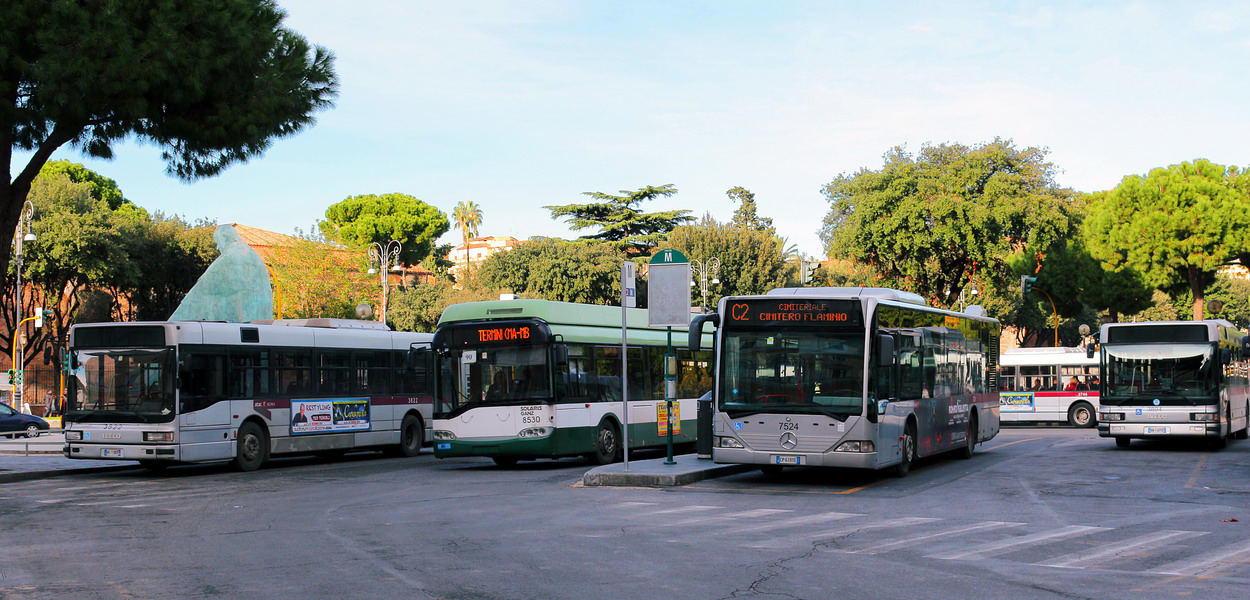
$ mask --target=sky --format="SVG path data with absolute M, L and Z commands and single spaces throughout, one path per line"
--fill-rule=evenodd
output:
M 407 193 L 451 215 L 457 202 L 474 201 L 484 210 L 480 235 L 575 237 L 595 231 L 573 231 L 541 207 L 587 202 L 584 192 L 611 192 L 672 183 L 678 194 L 641 205 L 646 212 L 679 209 L 728 221 L 735 208 L 724 192 L 739 185 L 755 193 L 760 215 L 772 218 L 779 234 L 810 256 L 825 257 L 817 231 L 830 206 L 820 190 L 837 176 L 881 167 L 883 154 L 899 145 L 914 153 L 927 144 L 979 144 L 998 138 L 1048 150 L 1058 184 L 1086 192 L 1113 188 L 1124 176 L 1203 157 L 1224 165 L 1250 165 L 1250 76 L 1250 4 L 1221 2 L 918 2 L 564 1 L 379 1 L 282 0 L 287 26 L 334 53 L 341 89 L 335 107 L 317 114 L 317 125 L 275 143 L 264 155 L 209 179 L 186 183 L 166 175 L 156 147 L 129 142 L 116 146 L 114 161 L 97 161 L 65 147 L 52 158 L 76 161 L 116 181 L 128 199 L 148 210 L 248 225 L 282 233 L 311 229 L 330 205 L 357 194 Z M 454 228 L 441 241 L 456 244 L 461 236 Z

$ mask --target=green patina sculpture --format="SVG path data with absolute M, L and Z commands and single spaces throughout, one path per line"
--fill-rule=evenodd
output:
M 273 318 L 273 297 L 267 268 L 259 255 L 243 241 L 236 230 L 231 225 L 220 225 L 213 233 L 220 255 L 206 270 L 170 317 L 170 321 L 195 320 L 237 322 L 247 323 L 256 320 Z

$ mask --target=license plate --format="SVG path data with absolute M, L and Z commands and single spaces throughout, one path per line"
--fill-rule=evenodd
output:
M 774 460 L 775 464 L 784 465 L 801 465 L 801 456 L 774 456 Z
M 1167 434 L 1170 428 L 1167 427 L 1145 427 L 1145 434 Z
M 447 450 L 451 449 L 451 444 L 446 442 L 442 442 L 437 444 L 436 448 L 440 450 Z
M 102 449 L 102 456 L 107 458 L 110 457 L 115 457 L 119 458 L 123 455 L 121 449 Z

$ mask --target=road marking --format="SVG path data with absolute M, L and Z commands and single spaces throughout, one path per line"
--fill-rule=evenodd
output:
M 965 533 L 992 528 L 1016 527 L 1025 525 L 1025 523 L 989 521 L 946 529 L 920 536 L 911 536 L 899 540 L 877 544 L 851 551 L 851 553 L 864 554 L 877 554 L 901 548 L 918 544 L 923 541 L 935 538 L 956 536 Z
M 1046 543 L 1054 540 L 1091 534 L 1109 528 L 1074 525 L 1054 530 L 978 545 L 966 550 L 947 552 L 925 556 L 929 558 L 945 560 L 957 560 L 971 558 L 981 558 L 1009 552 L 1024 546 Z
M 723 507 L 716 506 L 695 505 L 683 507 L 653 511 L 645 514 L 649 515 L 677 514 L 718 509 Z
M 1097 565 L 1087 564 L 1093 561 L 1111 557 L 1118 558 L 1144 547 L 1161 545 L 1166 542 L 1205 535 L 1210 532 L 1183 531 L 1179 530 L 1163 530 L 1120 541 L 1104 544 L 1096 548 L 1073 553 L 1051 559 L 1037 564 L 1043 566 L 1077 568 L 1084 568 Z
M 936 521 L 941 520 L 935 518 L 907 517 L 871 523 L 847 526 L 842 528 L 814 533 L 791 536 L 786 536 L 754 544 L 748 544 L 748 547 L 773 549 L 791 546 L 797 542 L 817 542 L 826 538 L 836 538 L 866 530 L 898 527 Z
M 1033 441 L 1037 441 L 1045 438 L 1038 437 L 1036 438 L 1029 438 L 1006 443 L 991 447 L 982 449 L 981 452 L 987 452 L 1013 445 L 1026 442 Z
M 704 517 L 698 517 L 687 519 L 669 524 L 669 526 L 685 526 L 703 523 L 722 521 L 731 521 L 737 519 L 748 519 L 758 517 L 765 517 L 780 513 L 790 513 L 794 510 L 782 509 L 756 509 L 748 511 L 721 515 Z
M 640 507 L 653 506 L 659 504 L 654 502 L 645 502 L 631 501 L 629 502 L 625 502 L 619 503 L 614 506 L 624 508 Z
M 863 517 L 868 515 L 860 513 L 851 513 L 830 512 L 789 519 L 784 519 L 760 524 L 753 526 L 734 528 L 726 531 L 718 532 L 718 535 L 729 534 L 740 534 L 764 531 L 771 531 L 812 525 L 854 517 Z
M 1198 557 L 1169 563 L 1151 570 L 1147 572 L 1162 574 L 1195 576 L 1212 574 L 1221 568 L 1243 564 L 1242 558 L 1250 558 L 1250 542 L 1244 542 L 1218 552 L 1209 553 Z
M 1205 451 L 1200 457 L 1194 468 L 1193 474 L 1192 474 L 1183 487 L 1186 489 L 1192 489 L 1196 483 L 1204 468 L 1204 465 L 1210 453 Z

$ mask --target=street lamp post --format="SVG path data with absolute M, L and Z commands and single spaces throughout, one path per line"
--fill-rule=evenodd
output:
M 378 242 L 372 243 L 367 251 L 370 262 L 369 274 L 380 274 L 383 294 L 380 315 L 381 322 L 386 323 L 387 300 L 389 284 L 389 278 L 388 271 L 393 267 L 399 267 L 399 256 L 403 245 L 397 240 L 390 240 L 384 245 Z
M 21 277 L 23 266 L 23 241 L 35 241 L 36 237 L 31 229 L 31 225 L 34 215 L 34 208 L 32 202 L 27 199 L 19 216 L 18 226 L 14 236 L 16 271 L 15 331 L 13 333 L 14 355 L 14 363 L 12 367 L 16 373 L 21 374 L 24 360 L 21 337 L 22 287 Z M 14 405 L 21 409 L 23 382 L 19 379 L 14 379 Z
M 711 279 L 710 284 L 719 284 L 720 282 L 717 276 L 721 264 L 718 258 L 714 257 L 710 257 L 702 261 L 695 259 L 690 260 L 692 275 L 697 274 L 699 281 L 699 286 L 701 297 L 701 306 L 706 309 L 709 284 L 709 276 Z M 694 281 L 691 281 L 691 286 L 695 286 Z

